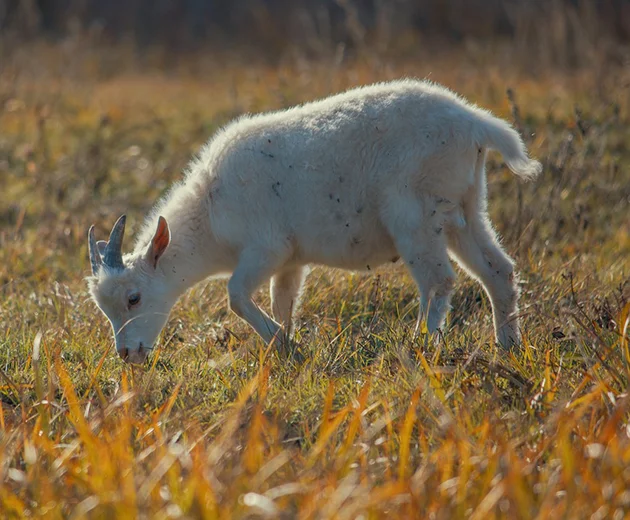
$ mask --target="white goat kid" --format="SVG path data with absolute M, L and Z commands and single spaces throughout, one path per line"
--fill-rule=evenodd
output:
M 88 279 L 92 296 L 113 326 L 118 353 L 129 362 L 144 362 L 177 299 L 190 287 L 207 277 L 230 274 L 228 290 L 230 308 L 268 342 L 284 336 L 295 312 L 309 263 L 353 270 L 367 269 L 402 258 L 420 289 L 420 312 L 431 334 L 437 331 L 445 317 L 455 276 L 448 254 L 482 283 L 492 303 L 496 340 L 506 349 L 520 344 L 516 285 L 512 261 L 500 246 L 486 213 L 486 150 L 497 149 L 515 174 L 529 180 L 541 172 L 541 164 L 529 159 L 519 134 L 505 122 L 472 105 L 439 85 L 409 79 L 360 88 L 283 111 L 241 118 L 225 127 L 207 144 L 184 178 L 155 208 L 138 237 L 134 252 L 122 258 L 121 247 L 126 217 L 118 219 L 108 242 L 95 243 L 93 227 L 88 235 L 93 276 Z M 269 278 L 274 320 L 255 304 L 251 295 Z

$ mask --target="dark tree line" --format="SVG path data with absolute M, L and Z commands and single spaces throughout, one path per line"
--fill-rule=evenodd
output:
M 479 39 L 515 36 L 524 17 L 541 21 L 541 30 L 548 30 L 547 20 L 554 15 L 581 18 L 595 35 L 626 42 L 630 39 L 630 0 L 0 0 L 0 31 L 17 39 L 25 39 L 37 37 L 62 38 L 74 30 L 95 31 L 104 41 L 117 41 L 131 36 L 138 45 L 163 44 L 174 48 L 199 45 L 211 42 L 232 42 L 266 44 L 277 47 L 286 44 L 300 44 L 311 37 L 352 44 L 381 35 L 409 30 L 450 41 L 456 41 L 471 37 Z

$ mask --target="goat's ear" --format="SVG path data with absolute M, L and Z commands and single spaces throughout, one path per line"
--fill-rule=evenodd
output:
M 107 245 L 107 241 L 102 240 L 98 240 L 96 244 L 97 245 L 97 249 L 100 255 L 103 256 L 105 252 L 105 249 Z
M 147 250 L 146 257 L 147 261 L 156 269 L 158 261 L 170 243 L 170 231 L 166 220 L 161 215 L 158 220 L 157 229 Z

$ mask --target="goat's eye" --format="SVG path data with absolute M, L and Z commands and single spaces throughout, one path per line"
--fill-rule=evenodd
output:
M 135 293 L 131 295 L 130 295 L 128 299 L 129 308 L 135 306 L 139 304 L 141 298 L 139 293 Z

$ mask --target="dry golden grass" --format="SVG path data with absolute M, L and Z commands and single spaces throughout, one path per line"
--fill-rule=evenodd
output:
M 91 518 L 385 518 L 625 518 L 630 512 L 629 316 L 630 312 L 630 100 L 622 69 L 610 75 L 551 73 L 536 79 L 467 58 L 388 65 L 367 62 L 288 65 L 279 69 L 223 67 L 204 76 L 124 75 L 108 79 L 0 74 L 0 507 L 2 517 Z M 103 235 L 123 210 L 129 215 L 129 241 L 145 213 L 215 128 L 239 113 L 290 105 L 357 84 L 407 75 L 429 76 L 509 119 L 516 114 L 533 153 L 546 167 L 536 184 L 520 185 L 493 156 L 489 169 L 491 214 L 508 250 L 516 257 L 523 281 L 524 350 L 507 355 L 493 347 L 489 304 L 480 287 L 462 276 L 453 300 L 449 331 L 437 347 L 412 342 L 416 290 L 402 267 L 366 275 L 316 269 L 309 279 L 298 337 L 305 363 L 287 363 L 265 348 L 249 329 L 226 311 L 224 282 L 203 283 L 189 292 L 175 309 L 158 350 L 145 367 L 131 369 L 116 358 L 108 324 L 88 298 L 83 278 L 88 272 L 86 229 L 94 221 Z M 512 87 L 517 106 L 509 106 L 506 88 Z

